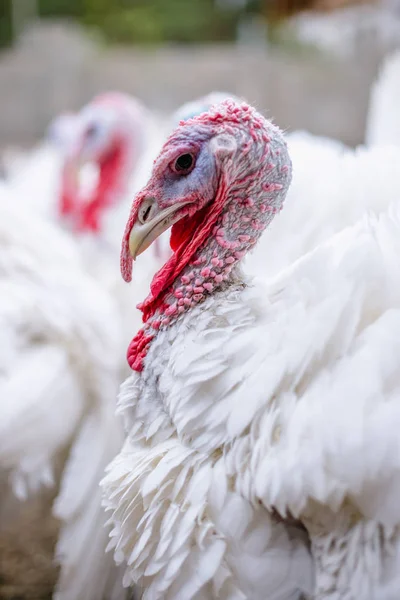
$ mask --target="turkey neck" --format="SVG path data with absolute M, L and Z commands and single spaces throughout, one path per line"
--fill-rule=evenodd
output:
M 133 370 L 140 371 L 144 368 L 144 360 L 151 342 L 159 329 L 170 326 L 182 315 L 211 295 L 227 288 L 231 285 L 243 284 L 238 264 L 248 251 L 253 248 L 266 225 L 280 209 L 281 203 L 271 203 L 271 196 L 282 190 L 282 184 L 271 183 L 268 189 L 254 189 L 259 186 L 252 186 L 253 196 L 258 192 L 257 203 L 249 194 L 248 186 L 235 185 L 231 187 L 224 203 L 224 208 L 213 226 L 205 244 L 200 247 L 166 290 L 156 298 L 156 308 L 147 318 L 144 326 L 133 339 L 128 349 L 128 362 Z M 190 236 L 192 221 L 184 219 L 172 233 L 171 243 L 178 237 L 182 240 L 177 252 L 181 252 Z M 207 206 L 204 215 L 197 214 L 191 219 L 200 219 L 199 228 L 209 217 Z M 157 273 L 152 283 L 152 291 L 157 287 Z M 143 310 L 143 304 L 137 307 Z

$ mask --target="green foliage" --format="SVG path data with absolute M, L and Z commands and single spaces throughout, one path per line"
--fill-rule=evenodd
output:
M 8 0 L 0 1 L 0 48 L 7 46 L 11 43 L 12 39 L 12 33 L 11 10 L 11 0 L 7 1 Z
M 45 18 L 73 18 L 101 33 L 105 40 L 114 43 L 152 44 L 173 42 L 178 43 L 194 43 L 233 40 L 235 37 L 238 21 L 244 13 L 265 11 L 265 5 L 274 0 L 248 0 L 247 6 L 224 8 L 215 0 L 37 0 L 38 16 Z M 11 0 L 0 0 L 0 46 L 9 43 L 11 39 Z
M 40 16 L 44 17 L 48 16 L 53 17 L 71 17 L 82 18 L 85 13 L 85 8 L 82 0 L 38 0 L 38 11 Z
M 165 2 L 158 0 L 158 9 L 162 21 L 165 40 L 174 40 L 180 42 L 218 41 L 234 37 L 236 26 L 237 12 L 229 12 L 217 10 L 214 0 L 192 0 L 188 2 L 184 0 L 172 0 Z
M 101 32 L 108 41 L 116 43 L 151 43 L 173 42 L 184 43 L 230 40 L 234 38 L 238 19 L 241 11 L 235 10 L 223 10 L 217 7 L 215 0 L 39 0 L 40 12 L 41 16 L 64 16 L 77 17 L 87 25 L 95 28 Z
M 115 42 L 150 43 L 168 42 L 172 41 L 184 43 L 230 39 L 234 36 L 237 17 L 237 13 L 217 11 L 213 0 L 153 0 L 151 2 L 144 0 L 102 0 L 99 4 L 93 0 L 86 0 L 86 6 L 89 10 L 86 22 L 96 26 L 102 30 L 108 40 Z
M 124 9 L 119 12 L 115 12 L 106 18 L 101 20 L 98 25 L 107 39 L 112 42 L 121 43 L 155 43 L 163 41 L 163 34 L 162 27 L 159 20 L 151 7 L 140 7 L 129 9 Z

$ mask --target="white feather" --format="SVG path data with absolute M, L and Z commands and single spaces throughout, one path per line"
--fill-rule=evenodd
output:
M 44 485 L 54 485 L 52 473 L 57 458 L 73 444 L 62 479 L 60 494 L 56 502 L 56 512 L 62 524 L 57 556 L 61 559 L 61 573 L 56 595 L 63 600 L 97 600 L 104 597 L 119 600 L 126 596 L 111 556 L 104 556 L 108 538 L 98 485 L 105 466 L 119 449 L 122 442 L 122 429 L 114 414 L 114 399 L 119 382 L 121 338 L 121 323 L 113 299 L 82 269 L 75 244 L 58 229 L 42 221 L 25 207 L 24 211 L 5 194 L 0 205 L 0 374 L 0 467 L 4 473 L 8 473 L 14 492 L 29 501 L 29 493 Z

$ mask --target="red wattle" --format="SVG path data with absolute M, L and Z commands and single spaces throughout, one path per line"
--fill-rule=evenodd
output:
M 75 209 L 75 203 L 73 197 L 69 194 L 65 192 L 64 191 L 61 195 L 60 200 L 58 207 L 59 212 L 60 216 L 64 217 L 74 213 Z
M 105 211 L 112 203 L 120 175 L 120 171 L 122 167 L 123 151 L 119 143 L 115 147 L 99 165 L 100 169 L 98 183 L 92 199 L 87 203 L 82 205 L 75 211 L 77 219 L 77 229 L 80 231 L 89 231 L 97 233 L 100 231 L 102 217 Z
M 154 335 L 146 335 L 143 329 L 141 329 L 132 340 L 128 348 L 127 355 L 127 359 L 128 363 L 132 370 L 140 372 L 143 370 L 144 364 L 144 360 L 148 350 L 151 341 L 154 337 Z
M 100 222 L 101 210 L 102 206 L 94 202 L 90 202 L 92 203 L 85 205 L 81 211 L 79 220 L 77 224 L 77 228 L 80 232 L 89 231 L 97 234 L 100 230 Z
M 74 214 L 77 208 L 77 189 L 76 174 L 73 166 L 68 161 L 62 170 L 61 189 L 58 206 L 59 215 L 62 217 L 68 216 Z
M 185 217 L 172 226 L 170 240 L 170 246 L 173 251 L 176 252 L 194 236 L 196 231 L 199 227 L 206 217 L 210 209 L 210 206 L 206 206 L 201 210 L 196 212 L 190 217 Z

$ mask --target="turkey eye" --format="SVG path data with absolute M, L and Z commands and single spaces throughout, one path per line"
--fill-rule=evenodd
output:
M 98 130 L 97 126 L 93 124 L 88 127 L 86 131 L 86 137 L 91 139 L 92 138 L 96 136 Z
M 193 166 L 194 160 L 193 156 L 189 153 L 180 156 L 176 159 L 174 167 L 175 167 L 175 171 L 179 172 L 183 171 L 187 171 Z

